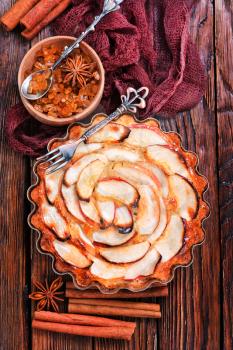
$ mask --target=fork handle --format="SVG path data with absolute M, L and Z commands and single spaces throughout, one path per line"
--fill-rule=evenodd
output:
M 118 109 L 104 119 L 100 122 L 89 129 L 82 135 L 82 139 L 83 137 L 85 141 L 94 134 L 105 126 L 112 121 L 120 116 L 124 111 L 120 109 L 120 106 Z
M 87 139 L 112 121 L 116 119 L 121 115 L 126 112 L 129 112 L 136 113 L 137 109 L 138 108 L 142 109 L 146 107 L 146 103 L 145 99 L 147 96 L 149 92 L 148 88 L 144 87 L 141 88 L 137 90 L 136 90 L 132 88 L 128 88 L 127 91 L 127 95 L 125 96 L 126 95 L 121 96 L 122 104 L 112 113 L 100 122 L 89 129 L 83 134 L 81 139 L 85 141 Z

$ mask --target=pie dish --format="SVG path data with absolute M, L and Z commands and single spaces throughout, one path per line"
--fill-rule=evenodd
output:
M 29 217 L 29 224 L 40 233 L 38 244 L 39 250 L 53 256 L 55 272 L 71 274 L 77 288 L 97 287 L 103 292 L 112 292 L 124 288 L 134 291 L 143 290 L 156 283 L 166 284 L 173 278 L 175 267 L 186 266 L 192 262 L 192 247 L 204 241 L 203 220 L 208 216 L 209 208 L 202 195 L 207 188 L 207 180 L 199 174 L 196 168 L 198 160 L 195 154 L 184 150 L 181 145 L 180 137 L 175 133 L 166 133 L 161 130 L 158 122 L 152 118 L 139 123 L 133 116 L 124 114 L 116 122 L 111 123 L 88 139 L 87 143 L 81 143 L 70 161 L 65 168 L 47 176 L 42 164 L 36 163 L 34 169 L 37 179 L 36 183 L 29 189 L 28 195 L 35 207 Z M 67 135 L 64 139 L 55 139 L 50 142 L 48 150 L 81 137 L 87 126 L 77 123 L 69 127 Z M 105 117 L 98 115 L 92 120 L 93 125 Z

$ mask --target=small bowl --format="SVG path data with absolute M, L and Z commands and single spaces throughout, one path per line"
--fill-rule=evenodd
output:
M 99 89 L 96 95 L 90 105 L 84 110 L 80 113 L 64 118 L 57 118 L 51 117 L 44 113 L 42 113 L 36 110 L 31 103 L 20 94 L 21 99 L 25 107 L 30 114 L 35 118 L 41 122 L 48 125 L 57 126 L 61 126 L 70 124 L 76 121 L 79 121 L 90 115 L 98 106 L 101 100 L 103 94 L 105 79 L 105 72 L 101 61 L 99 57 L 95 51 L 85 42 L 81 42 L 80 47 L 86 54 L 92 58 L 94 62 L 96 62 L 98 70 L 100 74 L 100 84 Z M 25 72 L 31 69 L 33 65 L 35 58 L 36 52 L 40 50 L 43 46 L 55 45 L 63 48 L 64 46 L 72 44 L 76 38 L 68 36 L 54 36 L 45 39 L 39 42 L 30 49 L 24 57 L 20 65 L 18 75 L 18 82 L 19 92 L 23 82 L 25 78 Z

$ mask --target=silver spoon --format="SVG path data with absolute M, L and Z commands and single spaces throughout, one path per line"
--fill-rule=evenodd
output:
M 79 47 L 80 43 L 90 32 L 95 30 L 95 26 L 109 13 L 117 10 L 121 7 L 119 6 L 124 0 L 105 0 L 104 3 L 103 9 L 100 15 L 95 17 L 94 21 L 79 37 L 72 45 L 65 49 L 57 61 L 53 65 L 53 66 L 47 69 L 37 71 L 29 75 L 23 82 L 21 86 L 20 93 L 21 91 L 22 96 L 29 100 L 36 100 L 44 96 L 50 89 L 53 82 L 53 71 L 61 64 L 64 59 L 68 57 L 73 50 Z M 34 94 L 29 93 L 29 86 L 30 82 L 35 75 L 46 73 L 46 72 L 50 72 L 47 79 L 47 89 Z

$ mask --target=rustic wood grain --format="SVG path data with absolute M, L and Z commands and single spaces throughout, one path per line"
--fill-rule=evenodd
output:
M 11 151 L 4 136 L 4 116 L 7 109 L 18 100 L 17 81 L 16 76 L 19 64 L 30 45 L 20 38 L 19 32 L 9 33 L 0 31 L 1 40 L 0 51 L 0 98 L 1 132 L 0 136 L 1 196 L 0 220 L 2 225 L 0 236 L 0 349 L 5 350 L 132 350 L 180 350 L 233 349 L 233 318 L 232 314 L 233 304 L 232 294 L 233 286 L 233 248 L 232 239 L 233 213 L 233 158 L 233 94 L 232 57 L 233 45 L 232 41 L 233 5 L 231 0 L 200 0 L 192 14 L 191 31 L 194 40 L 198 46 L 208 74 L 208 86 L 206 94 L 199 105 L 189 113 L 183 113 L 168 120 L 160 118 L 163 129 L 178 131 L 181 135 L 184 146 L 198 153 L 200 161 L 199 170 L 209 179 L 210 189 L 206 196 L 211 206 L 211 217 L 204 224 L 207 233 L 205 245 L 194 250 L 194 264 L 187 269 L 177 270 L 174 280 L 169 287 L 169 298 L 152 300 L 161 303 L 162 320 L 138 320 L 136 332 L 131 342 L 88 338 L 42 332 L 30 329 L 30 304 L 25 297 L 31 288 L 29 278 L 43 280 L 48 277 L 50 281 L 57 276 L 51 272 L 51 258 L 40 254 L 35 249 L 37 234 L 29 231 L 26 221 L 29 208 L 25 193 L 30 181 L 30 165 L 29 160 Z M 14 0 L 5 0 L 0 2 L 0 15 L 13 4 Z M 45 29 L 33 43 L 49 35 L 49 29 Z M 217 87 L 217 100 L 214 94 Z M 215 30 L 215 48 L 214 45 L 214 28 Z M 216 63 L 214 59 L 216 52 Z
M 51 333 L 38 330 L 32 328 L 32 350 L 75 350 L 79 349 L 85 350 L 89 350 L 93 349 L 93 340 L 92 338 L 76 336 L 66 335 L 55 333 Z M 32 230 L 31 253 L 32 256 L 31 261 L 31 272 L 32 280 L 35 279 L 39 280 L 43 282 L 47 278 L 53 280 L 58 276 L 52 272 L 52 258 L 41 254 L 36 250 L 36 243 L 38 236 L 36 232 Z M 32 41 L 32 45 L 46 37 L 51 36 L 49 29 L 50 28 L 46 28 L 39 34 L 37 38 Z M 33 315 L 33 309 L 32 311 L 32 317 Z
M 220 349 L 220 308 L 219 304 L 220 298 L 219 290 L 220 258 L 220 244 L 218 214 L 218 196 L 216 172 L 217 168 L 216 149 L 216 126 L 214 104 L 215 89 L 214 80 L 214 51 L 212 39 L 213 33 L 213 5 L 211 1 L 200 1 L 194 10 L 190 27 L 193 38 L 199 48 L 201 57 L 208 74 L 208 87 L 205 95 L 200 104 L 189 113 L 183 113 L 175 118 L 162 122 L 163 127 L 167 130 L 174 130 L 180 132 L 184 147 L 198 153 L 199 159 L 199 171 L 209 179 L 210 191 L 204 196 L 210 204 L 212 214 L 210 219 L 205 222 L 204 226 L 206 230 L 206 240 L 202 247 L 195 247 L 193 265 L 187 269 L 177 270 L 175 278 L 170 287 L 169 296 L 166 300 L 162 300 L 162 320 L 158 322 L 159 328 L 159 349 L 166 350 Z
M 25 223 L 25 208 L 27 208 L 25 192 L 27 187 L 27 177 L 26 172 L 28 161 L 23 157 L 15 153 L 9 148 L 4 135 L 5 114 L 9 107 L 17 101 L 17 74 L 18 64 L 28 48 L 28 44 L 23 43 L 19 36 L 11 33 L 9 34 L 0 30 L 0 105 L 0 169 L 1 173 L 0 180 L 1 195 L 0 216 L 1 227 L 0 236 L 0 342 L 0 350 L 17 350 L 28 349 L 30 337 L 28 326 L 28 315 L 27 308 L 29 304 L 25 301 L 24 294 L 27 290 L 26 284 L 27 282 L 26 265 L 30 266 L 30 257 L 29 244 L 30 240 L 29 231 Z M 10 5 L 12 1 L 0 1 L 0 16 Z
M 218 145 L 219 186 L 219 193 L 221 236 L 221 246 L 222 278 L 221 282 L 222 302 L 222 307 L 223 331 L 221 348 L 227 350 L 233 349 L 233 297 L 232 293 L 233 289 L 233 39 L 233 5 L 232 1 L 217 0 L 215 13 L 216 17 L 215 36 L 216 53 L 217 93 L 218 97 L 217 102 Z

